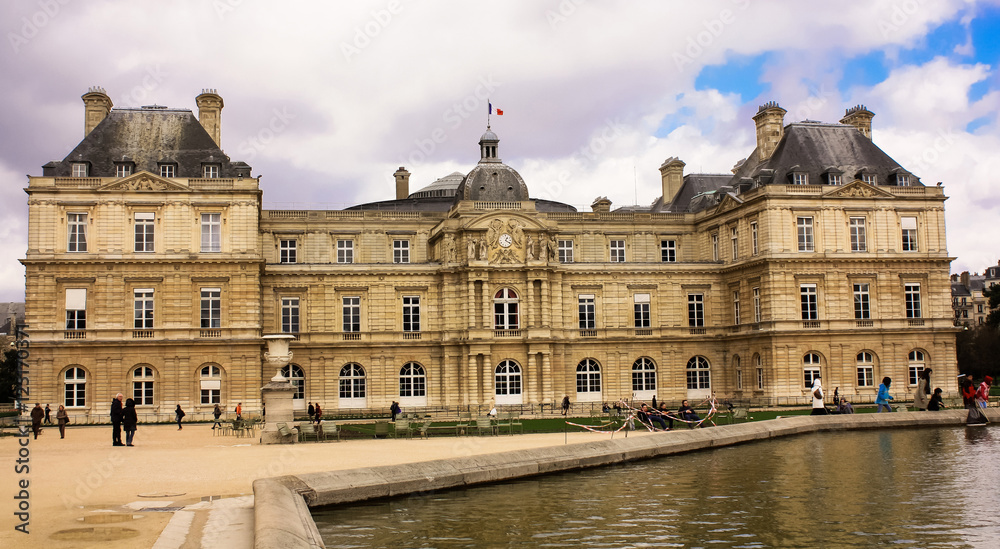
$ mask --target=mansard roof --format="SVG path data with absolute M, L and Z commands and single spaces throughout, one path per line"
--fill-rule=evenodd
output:
M 896 185 L 896 174 L 909 175 L 909 186 L 922 185 L 919 180 L 890 157 L 855 127 L 850 125 L 807 122 L 785 125 L 783 136 L 770 157 L 760 162 L 756 149 L 732 176 L 735 187 L 744 177 L 759 184 L 790 184 L 792 174 L 799 173 L 808 174 L 809 184 L 827 184 L 827 173 L 841 174 L 843 184 L 858 179 L 865 173 L 875 175 L 877 185 Z
M 144 107 L 137 109 L 113 109 L 76 147 L 63 161 L 47 163 L 43 170 L 46 176 L 67 177 L 72 176 L 72 163 L 89 163 L 88 175 L 92 177 L 116 177 L 116 163 L 133 163 L 135 172 L 143 170 L 160 174 L 159 165 L 167 163 L 176 165 L 175 177 L 202 178 L 204 164 L 215 164 L 219 166 L 219 178 L 250 177 L 250 166 L 242 162 L 232 162 L 216 143 L 190 110 L 155 107 Z

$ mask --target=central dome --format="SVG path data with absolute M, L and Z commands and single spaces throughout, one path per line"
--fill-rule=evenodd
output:
M 477 166 L 472 169 L 463 179 L 456 192 L 456 200 L 497 201 L 524 201 L 529 200 L 528 188 L 517 171 L 503 163 L 497 155 L 499 139 L 496 134 L 488 127 L 480 140 L 481 158 Z

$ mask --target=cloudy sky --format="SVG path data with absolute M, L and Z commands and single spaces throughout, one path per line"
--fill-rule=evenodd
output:
M 874 112 L 873 141 L 926 184 L 944 183 L 952 272 L 980 271 L 1000 259 L 1000 126 L 1000 0 L 773 1 L 748 0 L 684 1 L 511 0 L 489 4 L 465 1 L 283 2 L 220 0 L 158 2 L 75 0 L 4 1 L 0 7 L 0 96 L 3 100 L 0 153 L 0 301 L 23 301 L 23 258 L 27 241 L 26 174 L 40 175 L 43 163 L 64 158 L 83 137 L 83 95 L 89 86 L 102 85 L 119 108 L 155 104 L 195 110 L 194 97 L 204 88 L 215 88 L 224 99 L 222 142 L 229 157 L 250 163 L 261 178 L 266 208 L 331 209 L 395 196 L 391 173 L 403 165 L 411 172 L 411 192 L 455 171 L 466 172 L 478 161 L 477 141 L 486 126 L 487 98 L 505 113 L 492 119 L 503 160 L 522 174 L 533 196 L 560 200 L 587 209 L 595 197 L 606 194 L 616 206 L 651 203 L 660 193 L 658 166 L 670 155 L 685 160 L 688 172 L 725 173 L 755 147 L 753 116 L 760 104 L 773 99 L 788 111 L 785 123 L 807 119 L 837 122 L 847 107 L 862 103 Z

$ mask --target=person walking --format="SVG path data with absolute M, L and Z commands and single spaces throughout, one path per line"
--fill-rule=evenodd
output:
M 133 446 L 132 442 L 137 428 L 137 414 L 135 408 L 135 401 L 131 398 L 126 400 L 123 412 L 123 426 L 126 436 L 125 440 L 126 446 Z
M 60 433 L 60 438 L 63 439 L 65 438 L 65 429 L 66 425 L 69 421 L 69 418 L 64 406 L 59 404 L 56 415 L 56 419 Z
M 393 400 L 390 406 L 391 421 L 395 423 L 397 415 L 401 412 L 401 409 L 398 402 L 394 401 Z
M 36 403 L 30 414 L 33 434 L 36 440 L 41 432 L 41 425 L 45 414 L 39 403 Z
M 562 409 L 562 415 L 566 416 L 567 415 L 570 408 L 570 400 L 568 396 L 569 395 L 565 395 L 561 405 Z
M 960 388 L 963 399 L 963 404 L 965 408 L 975 407 L 976 388 L 974 383 L 972 374 L 966 374 L 960 384 Z
M 44 409 L 44 423 L 47 424 L 51 424 L 52 422 L 50 418 L 51 408 L 50 410 L 50 405 L 47 403 Z
M 311 401 L 308 405 L 307 411 L 309 418 L 311 424 L 314 420 L 315 414 L 315 410 L 314 406 L 312 402 Z
M 932 372 L 931 368 L 926 368 L 920 371 L 914 397 L 914 403 L 919 411 L 926 411 L 928 406 L 931 393 L 930 384 L 930 375 Z
M 319 403 L 315 403 L 315 410 L 314 408 L 315 414 L 314 418 L 316 424 L 320 424 L 322 417 L 322 411 L 321 407 Z
M 221 428 L 221 423 L 220 418 L 222 414 L 221 408 L 220 408 L 219 404 L 215 404 L 213 412 L 214 419 L 214 423 L 212 428 L 214 431 L 217 427 Z
M 824 405 L 824 396 L 821 384 L 821 375 L 815 375 L 814 379 L 811 391 L 812 391 L 812 406 L 811 415 L 827 415 L 827 411 Z
M 877 413 L 881 413 L 883 406 L 887 412 L 891 412 L 892 409 L 888 401 L 895 399 L 889 393 L 889 389 L 891 385 L 891 377 L 884 377 L 879 387 L 875 402 L 877 407 Z
M 186 415 L 179 404 L 177 404 L 175 411 L 176 422 L 178 426 L 178 430 L 182 430 L 182 425 L 181 423 L 184 416 Z
M 113 446 L 124 446 L 124 445 L 121 439 L 121 425 L 123 417 L 122 399 L 123 395 L 119 393 L 112 399 L 110 414 L 113 430 Z
M 236 417 L 237 420 L 242 420 L 242 403 L 240 402 L 239 401 L 235 409 Z

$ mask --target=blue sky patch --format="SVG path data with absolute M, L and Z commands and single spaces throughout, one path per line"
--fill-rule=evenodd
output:
M 725 94 L 731 93 L 739 95 L 742 102 L 758 97 L 769 88 L 768 84 L 761 82 L 760 78 L 763 71 L 763 66 L 772 57 L 768 52 L 754 56 L 729 54 L 725 64 L 705 66 L 695 79 L 695 90 L 715 89 Z

